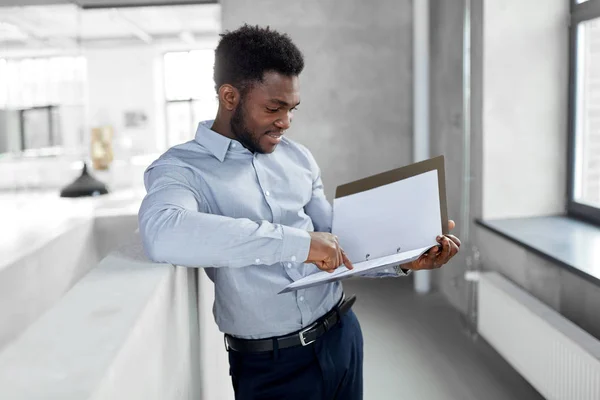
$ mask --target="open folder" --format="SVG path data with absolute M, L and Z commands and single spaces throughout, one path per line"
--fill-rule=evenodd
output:
M 332 273 L 321 271 L 298 280 L 288 285 L 279 293 L 284 293 L 350 277 L 389 271 L 395 266 L 414 261 L 430 249 L 438 245 L 437 236 L 448 233 L 448 225 L 445 180 L 444 156 L 434 158 L 389 171 L 337 187 L 333 206 L 333 218 L 332 233 L 338 236 L 340 244 L 353 264 L 355 269 L 349 270 L 342 265 Z

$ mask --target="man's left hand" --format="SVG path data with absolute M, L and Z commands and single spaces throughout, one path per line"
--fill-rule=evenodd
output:
M 460 240 L 456 236 L 448 234 L 449 235 L 443 235 L 438 237 L 437 240 L 440 245 L 433 248 L 424 254 L 418 259 L 401 267 L 405 269 L 418 270 L 430 270 L 439 268 L 450 261 L 458 252 L 461 244 Z M 449 220 L 448 225 L 450 231 L 456 226 L 453 220 Z

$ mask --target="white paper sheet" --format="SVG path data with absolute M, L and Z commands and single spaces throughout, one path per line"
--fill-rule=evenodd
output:
M 433 170 L 366 191 L 335 199 L 334 204 L 333 233 L 338 236 L 340 244 L 354 265 L 354 270 L 349 270 L 343 265 L 331 273 L 321 271 L 305 277 L 288 285 L 281 293 L 292 291 L 350 277 L 363 275 L 384 267 L 413 261 L 433 246 L 437 246 L 436 237 L 442 233 L 438 175 L 437 170 Z
M 365 262 L 367 253 L 370 260 L 397 253 L 417 249 L 430 245 L 441 232 L 441 219 L 437 169 L 425 173 L 373 189 L 333 200 L 334 213 L 332 233 L 339 237 L 340 244 L 353 263 Z
M 332 273 L 321 271 L 298 280 L 292 283 L 279 293 L 284 293 L 314 286 L 334 281 L 348 278 L 354 276 L 360 276 L 375 272 L 388 266 L 398 265 L 414 261 L 431 248 L 437 246 L 437 242 L 433 245 L 414 250 L 388 256 L 377 259 L 354 264 L 354 268 L 350 270 L 344 266 L 339 267 Z

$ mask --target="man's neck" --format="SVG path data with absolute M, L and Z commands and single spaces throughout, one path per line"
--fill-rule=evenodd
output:
M 210 129 L 230 139 L 236 139 L 235 135 L 232 133 L 229 118 L 225 118 L 221 113 L 218 113 L 215 119 L 211 128 Z

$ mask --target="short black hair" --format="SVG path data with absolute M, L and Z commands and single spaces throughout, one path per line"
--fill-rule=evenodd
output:
M 251 26 L 246 24 L 236 30 L 222 34 L 218 45 L 215 51 L 214 78 L 217 92 L 223 84 L 231 84 L 242 92 L 242 96 L 253 83 L 262 81 L 265 72 L 272 71 L 288 76 L 298 76 L 304 68 L 304 56 L 287 34 L 280 33 L 267 27 Z

